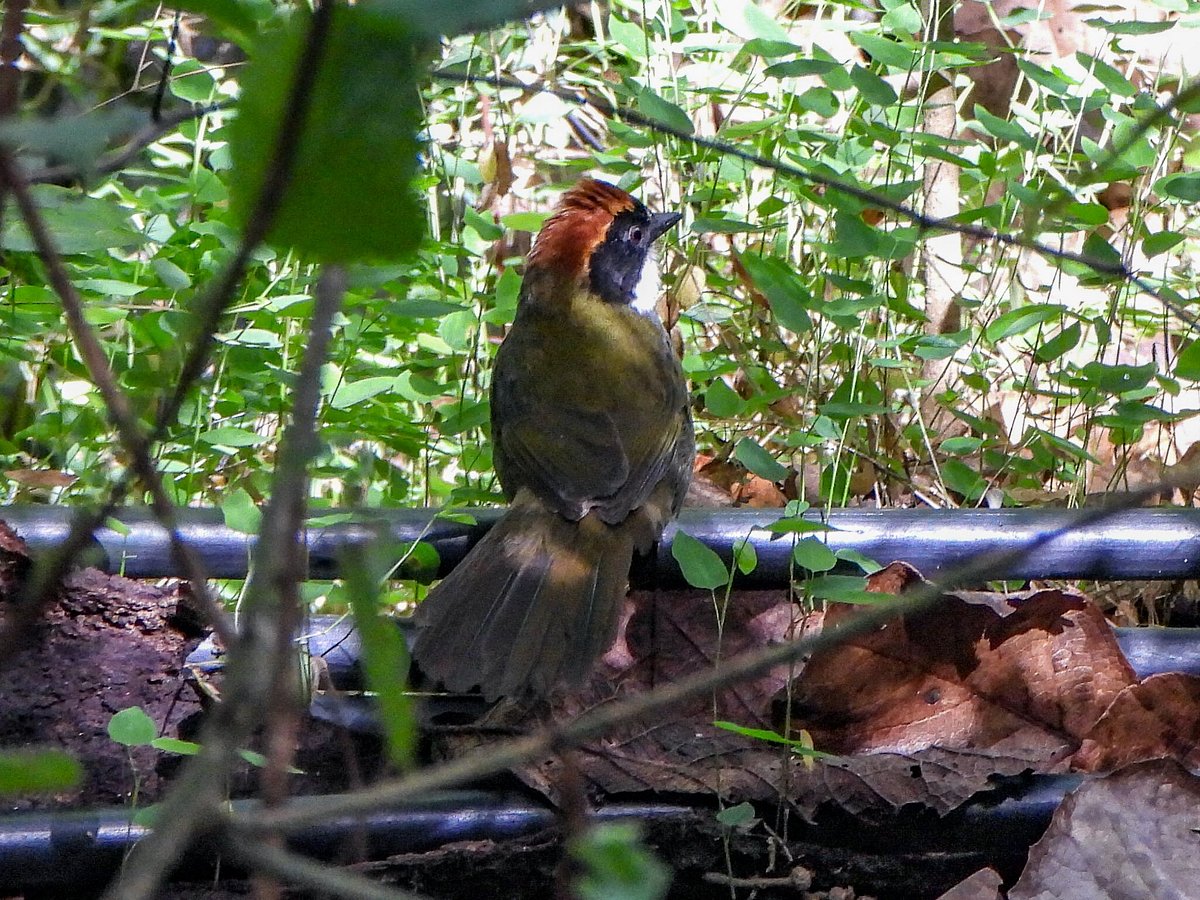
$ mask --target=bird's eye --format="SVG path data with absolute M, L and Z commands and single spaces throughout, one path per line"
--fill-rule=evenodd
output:
M 629 240 L 634 243 L 638 243 L 642 242 L 643 232 L 640 226 L 635 226 L 630 229 L 628 236 Z

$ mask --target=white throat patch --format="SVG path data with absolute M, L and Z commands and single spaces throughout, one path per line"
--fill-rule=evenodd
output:
M 655 313 L 661 290 L 661 276 L 658 264 L 658 256 L 655 248 L 651 247 L 645 259 L 639 280 L 635 288 L 631 305 L 633 309 L 644 315 Z

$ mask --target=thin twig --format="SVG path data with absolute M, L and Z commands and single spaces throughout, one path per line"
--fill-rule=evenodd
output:
M 387 887 L 354 874 L 317 863 L 303 856 L 265 843 L 253 836 L 235 834 L 224 842 L 229 852 L 257 870 L 267 872 L 308 891 L 315 891 L 350 900 L 422 900 L 422 895 Z
M 172 549 L 190 583 L 195 596 L 204 604 L 211 623 L 224 642 L 233 638 L 234 629 L 208 588 L 207 573 L 199 556 L 182 538 L 179 532 L 175 507 L 167 493 L 150 451 L 150 445 L 127 396 L 118 384 L 99 339 L 85 317 L 83 300 L 72 282 L 63 259 L 34 199 L 18 164 L 7 149 L 0 148 L 0 179 L 12 194 L 39 256 L 46 268 L 49 282 L 59 297 L 73 342 L 115 425 L 121 444 L 130 457 L 132 468 L 151 496 L 151 507 L 170 538 Z M 6 658 L 21 634 L 20 624 L 29 624 L 42 604 L 41 596 L 22 596 L 18 606 L 23 612 L 16 628 L 10 627 L 3 634 L 8 640 L 0 643 L 0 659 Z
M 100 174 L 109 174 L 125 167 L 147 147 L 182 124 L 233 107 L 231 100 L 200 106 L 180 107 L 161 114 L 157 120 L 151 120 L 132 135 L 123 146 L 102 156 L 92 165 L 85 167 L 70 163 L 44 167 L 30 171 L 27 180 L 32 184 L 48 183 L 63 184 Z
M 21 74 L 18 63 L 24 49 L 21 40 L 24 24 L 24 17 L 28 4 L 28 0 L 6 0 L 3 22 L 0 26 L 0 119 L 5 119 L 13 115 L 17 110 L 20 94 Z M 3 225 L 3 215 L 7 200 L 7 185 L 0 181 L 0 229 Z

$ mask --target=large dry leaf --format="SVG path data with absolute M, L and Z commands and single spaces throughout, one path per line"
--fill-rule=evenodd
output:
M 989 868 L 978 871 L 940 896 L 937 900 L 1003 900 L 1003 895 L 1001 891 L 1002 879 L 995 870 Z
M 994 787 L 994 779 L 1020 774 L 1034 767 L 1034 761 L 1007 753 L 996 753 L 930 747 L 907 754 L 883 753 L 835 757 L 818 762 L 813 771 L 799 773 L 789 795 L 797 809 L 810 818 L 815 810 L 823 804 L 836 807 L 853 817 L 869 822 L 882 823 L 905 806 L 915 804 L 929 808 L 942 815 L 955 809 L 980 792 Z
M 1045 772 L 1070 755 L 1120 691 L 1135 682 L 1133 671 L 1121 653 L 1111 629 L 1099 611 L 1081 595 L 1056 589 L 1019 594 L 955 593 L 925 611 L 898 617 L 869 633 L 815 654 L 791 688 L 792 727 L 809 730 L 817 748 L 840 754 L 909 753 L 931 747 L 980 752 L 1034 762 Z M 890 592 L 919 578 L 907 565 L 894 564 L 872 578 L 872 587 Z M 824 628 L 833 628 L 859 614 L 859 609 L 838 604 L 827 613 Z
M 1174 758 L 1190 769 L 1200 769 L 1200 678 L 1182 673 L 1166 673 L 1151 676 L 1121 692 L 1093 728 L 1072 760 L 1073 767 L 1087 772 L 1110 771 L 1137 761 L 1161 757 Z
M 914 803 L 944 814 L 993 785 L 995 777 L 1061 769 L 1087 734 L 1097 745 L 1125 714 L 1114 702 L 1135 680 L 1103 616 L 1083 596 L 1058 590 L 1009 595 L 957 592 L 926 613 L 895 618 L 877 630 L 815 655 L 798 678 L 785 667 L 586 743 L 565 756 L 549 755 L 515 773 L 526 783 L 555 800 L 583 780 L 591 791 L 605 795 L 657 792 L 722 796 L 732 802 L 785 799 L 810 819 L 823 804 L 860 819 L 880 821 Z M 819 616 L 804 618 L 785 592 L 737 592 L 721 617 L 708 591 L 634 593 L 625 607 L 620 637 L 583 690 L 556 695 L 542 712 L 551 720 L 566 721 L 599 706 L 710 670 L 721 660 L 845 621 L 858 611 L 834 606 L 821 625 Z M 715 719 L 779 733 L 809 729 L 818 746 L 840 754 L 803 765 L 789 748 L 713 726 Z M 455 734 L 448 748 L 453 754 L 487 742 L 487 730 L 531 727 L 528 711 L 502 705 L 485 719 L 483 735 Z M 894 594 L 921 580 L 910 566 L 894 564 L 870 579 L 873 590 Z M 1112 723 L 1097 724 L 1107 709 Z
M 1045 835 L 1032 847 L 1025 871 L 1009 894 L 1009 900 L 1093 900 L 1097 898 L 1152 898 L 1158 900 L 1195 900 L 1200 891 L 1200 780 L 1173 761 L 1157 760 L 1136 764 L 1107 777 L 1087 781 L 1060 804 Z

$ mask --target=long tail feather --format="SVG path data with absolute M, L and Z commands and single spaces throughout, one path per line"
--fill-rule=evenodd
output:
M 613 643 L 635 543 L 625 526 L 609 526 L 592 514 L 577 523 L 566 520 L 533 499 L 520 496 L 507 513 L 417 608 L 418 635 L 413 653 L 423 672 L 451 690 L 464 691 L 478 685 L 487 698 L 543 696 L 558 684 L 578 685 L 587 677 L 599 656 Z

